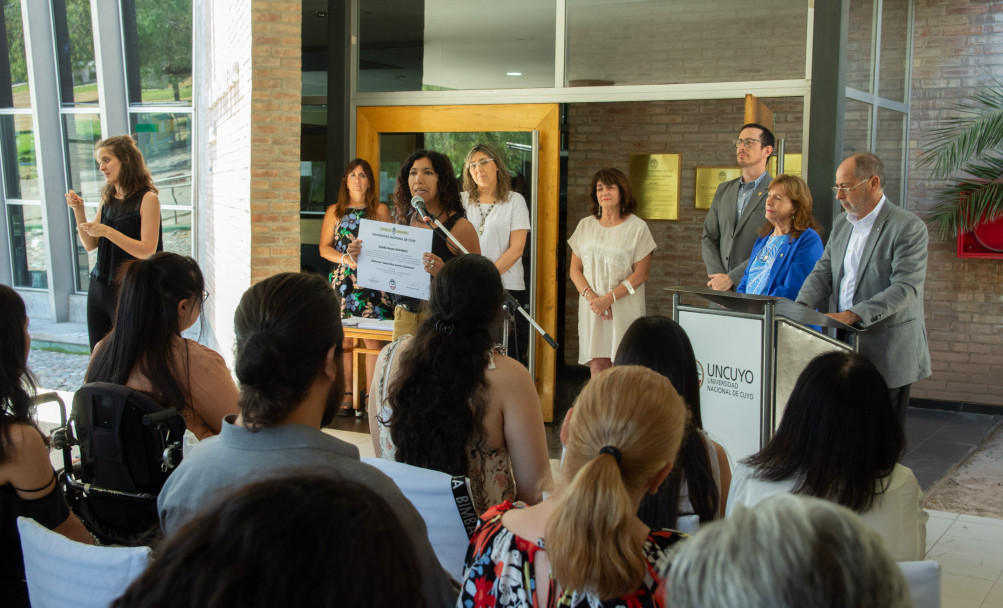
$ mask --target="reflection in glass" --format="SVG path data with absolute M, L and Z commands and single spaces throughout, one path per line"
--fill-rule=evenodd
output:
M 14 286 L 27 287 L 44 289 L 48 287 L 47 267 L 44 232 L 40 205 L 9 204 L 7 208 L 9 223 L 11 250 L 11 258 Z
M 807 41 L 809 2 L 802 0 L 720 0 L 716 2 L 666 2 L 662 0 L 640 0 L 629 2 L 596 2 L 592 0 L 567 0 L 567 32 L 566 77 L 568 86 L 629 85 L 748 81 L 804 78 Z
M 0 108 L 31 108 L 30 99 L 22 17 L 21 12 L 21 2 L 8 0 L 3 3 L 3 10 L 0 16 L 0 23 L 5 35 L 8 70 L 0 70 Z
M 875 8 L 875 0 L 850 0 L 849 17 L 849 24 L 847 36 L 846 86 L 869 93 L 873 92 L 872 81 L 873 24 Z
M 161 217 L 164 241 L 164 250 L 188 256 L 192 255 L 191 223 L 192 213 L 190 209 L 162 209 Z
M 176 112 L 160 112 L 156 113 L 130 113 L 130 130 L 137 136 L 137 143 L 152 174 L 154 182 L 159 191 L 161 206 L 176 205 L 190 206 L 192 202 L 192 165 L 191 114 Z
M 181 105 L 190 105 L 192 98 L 192 0 L 122 0 L 123 41 L 125 46 L 126 76 L 130 104 Z
M 300 178 L 301 200 L 301 212 L 325 212 L 327 205 L 325 199 L 326 175 L 326 161 L 310 161 L 302 160 Z
M 906 150 L 905 133 L 907 114 L 879 107 L 876 128 L 876 147 L 874 151 L 883 162 L 885 174 L 885 185 L 884 190 L 889 199 L 898 204 L 902 204 L 904 200 L 903 195 L 902 180 L 903 160 Z
M 89 273 L 96 263 L 97 255 L 97 250 L 87 251 L 80 240 L 76 229 L 70 228 L 73 236 L 73 245 L 75 254 L 74 259 L 74 265 L 76 269 L 76 288 L 78 292 L 86 292 L 89 287 Z M 96 217 L 97 209 L 97 205 L 88 205 L 85 206 L 87 217 L 92 219 Z M 71 218 L 71 228 L 74 223 Z
M 906 91 L 907 65 L 909 61 L 909 37 L 912 23 L 909 19 L 909 0 L 882 0 L 882 24 L 878 92 L 881 97 L 901 102 L 906 102 Z
M 105 182 L 104 177 L 100 172 L 95 161 L 95 145 L 101 138 L 101 131 L 99 114 L 66 114 L 62 115 L 67 169 L 67 185 L 89 202 L 99 201 L 99 193 Z
M 56 41 L 57 64 L 62 104 L 67 105 L 95 105 L 98 101 L 98 96 L 90 6 L 90 0 L 52 0 L 53 16 Z
M 368 0 L 361 5 L 359 45 L 359 92 L 553 87 L 554 83 L 556 0 L 509 0 L 505 2 L 402 2 L 394 0 Z
M 869 137 L 871 130 L 872 105 L 848 98 L 845 100 L 843 134 L 843 157 L 857 153 L 870 151 Z
M 32 118 L 30 114 L 0 115 L 0 162 L 2 162 L 6 199 L 39 200 L 39 191 Z

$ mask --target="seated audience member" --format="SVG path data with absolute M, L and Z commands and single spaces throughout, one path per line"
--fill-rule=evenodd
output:
M 0 597 L 5 607 L 28 607 L 29 602 L 17 524 L 17 516 L 30 517 L 48 528 L 76 541 L 91 544 L 93 540 L 79 519 L 70 510 L 56 481 L 56 476 L 51 464 L 45 438 L 35 422 L 31 396 L 34 392 L 33 380 L 27 369 L 27 359 L 30 346 L 26 308 L 20 296 L 10 287 L 0 283 Z
M 811 193 L 808 186 L 801 178 L 791 175 L 782 175 L 771 181 L 765 205 L 765 216 L 767 221 L 760 229 L 737 292 L 795 299 L 802 285 L 822 255 L 824 248 L 820 235 L 823 229 L 813 217 Z
M 638 366 L 618 366 L 594 376 L 578 397 L 569 423 L 566 450 L 557 491 L 538 505 L 506 502 L 486 512 L 468 550 L 459 606 L 536 607 L 646 607 L 660 605 L 662 579 L 658 573 L 682 534 L 669 530 L 652 530 L 636 516 L 643 493 L 656 491 L 670 472 L 686 427 L 687 408 L 669 380 L 654 371 Z
M 376 456 L 469 478 L 477 512 L 482 513 L 490 506 L 515 498 L 534 505 L 550 480 L 550 465 L 542 416 L 535 385 L 526 367 L 510 357 L 495 352 L 491 331 L 501 319 L 505 294 L 497 268 L 490 260 L 475 253 L 450 259 L 432 282 L 429 304 L 430 317 L 420 325 L 416 336 L 405 336 L 388 345 L 380 355 L 370 393 L 376 399 L 369 404 L 370 426 Z
M 877 534 L 867 528 L 852 511 L 824 500 L 804 496 L 778 495 L 765 500 L 754 508 L 737 507 L 731 518 L 706 525 L 675 554 L 667 577 L 665 605 L 675 608 L 723 608 L 728 607 L 759 608 L 910 608 L 913 602 L 902 573 Z
M 119 296 L 112 330 L 96 346 L 86 374 L 86 382 L 107 382 L 126 386 L 148 394 L 161 404 L 182 411 L 188 429 L 200 440 L 218 433 L 224 416 L 237 413 L 238 389 L 222 356 L 208 347 L 181 336 L 181 332 L 193 326 L 200 316 L 206 294 L 201 269 L 193 258 L 162 251 L 146 259 L 126 262 L 119 271 Z
M 887 548 L 897 562 L 923 559 L 928 515 L 921 507 L 923 494 L 911 470 L 897 463 L 905 443 L 884 380 L 873 364 L 861 355 L 845 352 L 831 352 L 814 358 L 800 375 L 788 401 L 776 434 L 762 450 L 741 462 L 734 470 L 728 508 L 729 515 L 734 505 L 753 506 L 767 496 L 788 492 L 831 500 L 858 513 L 865 524 L 883 538 Z
M 164 539 L 144 573 L 112 604 L 112 608 L 184 608 L 196 606 L 208 608 L 271 606 L 336 607 L 427 606 L 422 596 L 417 557 L 408 533 L 387 502 L 365 484 L 307 474 L 253 483 L 229 495 Z
M 727 454 L 722 446 L 711 440 L 702 427 L 697 366 L 692 346 L 683 328 L 670 319 L 662 316 L 647 316 L 634 321 L 627 330 L 616 353 L 615 365 L 640 365 L 653 370 L 668 378 L 685 401 L 690 413 L 690 422 L 671 473 L 655 494 L 646 494 L 642 501 L 638 515 L 645 524 L 654 529 L 667 528 L 693 533 L 701 524 L 724 516 L 728 490 L 731 480 L 731 470 Z
M 429 606 L 453 605 L 456 594 L 430 546 L 423 520 L 391 480 L 378 470 L 359 461 L 358 448 L 323 432 L 321 428 L 332 421 L 345 388 L 342 362 L 343 336 L 338 295 L 321 276 L 302 273 L 283 273 L 261 281 L 244 293 L 235 313 L 236 360 L 235 368 L 241 388 L 239 416 L 226 416 L 220 434 L 201 442 L 171 475 L 157 500 L 162 526 L 166 534 L 173 534 L 215 498 L 245 484 L 267 478 L 284 477 L 297 470 L 358 482 L 374 490 L 388 502 L 409 534 L 419 559 L 418 570 L 423 582 L 423 593 Z

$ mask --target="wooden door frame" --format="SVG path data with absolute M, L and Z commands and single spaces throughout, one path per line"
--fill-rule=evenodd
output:
M 400 106 L 358 107 L 356 111 L 356 155 L 369 161 L 372 166 L 379 167 L 379 134 L 384 133 L 470 132 L 499 131 L 539 131 L 538 202 L 536 231 L 531 236 L 537 242 L 536 291 L 536 321 L 551 335 L 556 335 L 558 282 L 556 278 L 559 212 L 559 140 L 559 104 L 501 104 L 496 105 L 442 106 Z M 536 341 L 536 384 L 544 420 L 552 423 L 556 373 L 556 352 L 531 329 Z

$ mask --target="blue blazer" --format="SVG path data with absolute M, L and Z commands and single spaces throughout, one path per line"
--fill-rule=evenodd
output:
M 809 227 L 797 239 L 791 240 L 790 236 L 781 246 L 771 269 L 767 285 L 767 293 L 762 295 L 782 297 L 794 300 L 806 279 L 823 253 L 824 247 L 818 233 Z M 757 238 L 750 255 L 750 260 L 754 259 L 767 241 L 767 236 Z M 738 293 L 744 293 L 749 277 L 750 262 L 737 289 Z

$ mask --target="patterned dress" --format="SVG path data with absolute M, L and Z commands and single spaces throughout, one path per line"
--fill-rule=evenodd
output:
M 537 588 L 535 561 L 538 553 L 546 550 L 542 538 L 534 542 L 517 536 L 501 524 L 502 514 L 513 508 L 523 508 L 524 504 L 507 501 L 490 509 L 484 514 L 467 551 L 464 576 L 456 608 L 478 608 L 483 607 L 506 608 L 540 607 L 537 601 Z M 648 535 L 643 547 L 647 570 L 642 587 L 632 594 L 611 600 L 601 601 L 591 593 L 566 590 L 560 592 L 554 579 L 539 582 L 549 587 L 547 608 L 662 608 L 662 592 L 660 588 L 664 581 L 659 574 L 670 560 L 675 544 L 687 536 L 671 530 L 652 531 Z
M 353 316 L 384 320 L 393 318 L 393 307 L 387 294 L 380 291 L 356 287 L 356 270 L 346 265 L 337 264 L 331 275 L 331 283 L 341 297 L 342 318 L 348 318 Z M 347 246 L 351 241 L 350 236 L 357 237 L 359 229 L 359 220 L 362 219 L 365 211 L 365 207 L 348 207 L 335 230 L 334 246 L 337 251 L 343 253 L 347 251 Z

